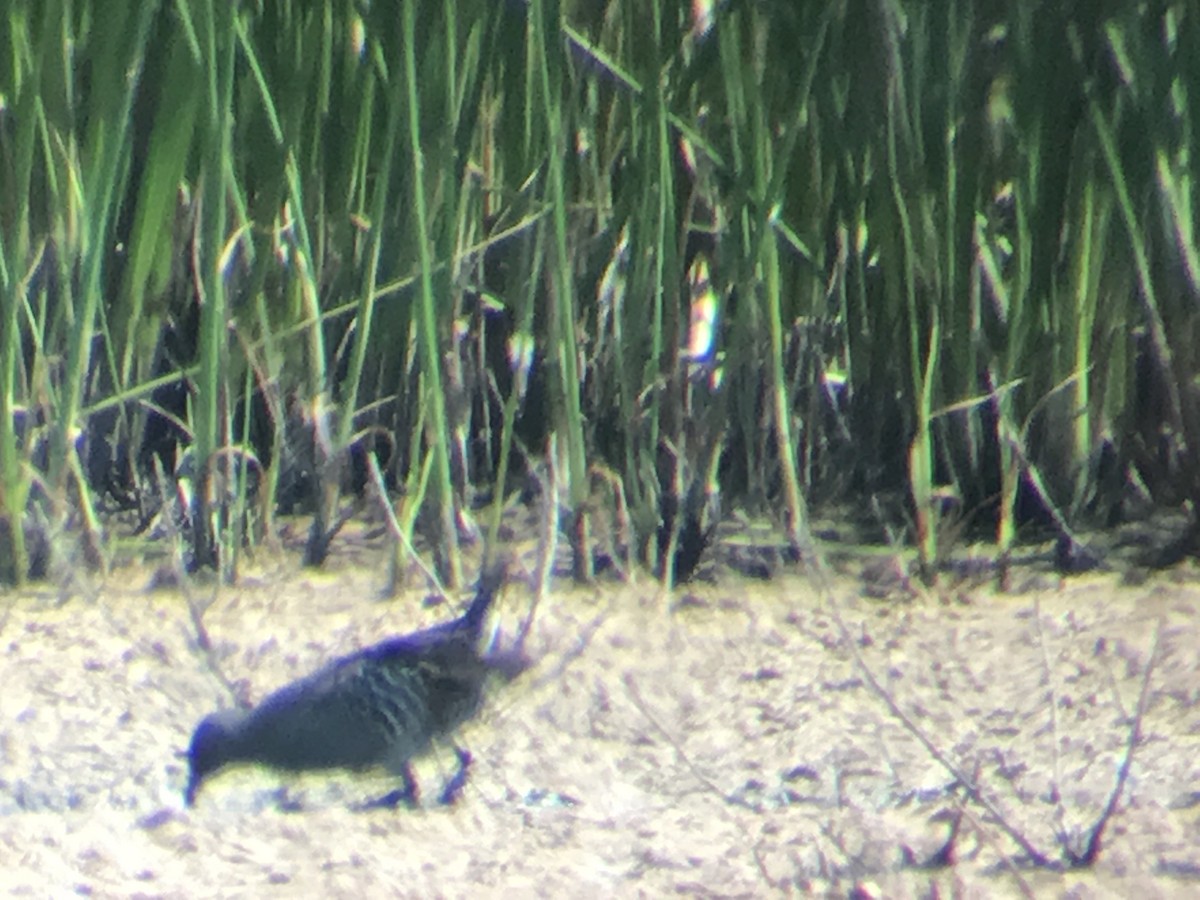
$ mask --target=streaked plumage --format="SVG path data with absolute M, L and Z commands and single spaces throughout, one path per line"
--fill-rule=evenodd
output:
M 188 752 L 189 776 L 184 801 L 191 806 L 202 782 L 225 766 L 253 762 L 286 771 L 335 768 L 359 770 L 380 766 L 403 778 L 410 793 L 413 785 L 409 762 L 475 714 L 482 701 L 484 683 L 490 671 L 512 669 L 511 661 L 489 655 L 481 646 L 484 619 L 503 578 L 502 568 L 483 575 L 471 607 L 458 619 L 407 635 L 390 639 L 333 661 L 313 674 L 278 689 L 251 710 L 226 710 L 205 717 L 195 729 Z M 468 757 L 459 754 L 464 768 Z

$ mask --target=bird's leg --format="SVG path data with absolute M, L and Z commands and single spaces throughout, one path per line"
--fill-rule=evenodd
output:
M 363 811 L 382 808 L 394 809 L 402 802 L 411 809 L 416 809 L 420 807 L 418 786 L 410 764 L 406 763 L 399 773 L 404 785 L 378 798 L 367 802 L 358 807 L 358 811 Z
M 466 783 L 469 768 L 472 761 L 471 753 L 464 749 L 455 746 L 455 751 L 459 766 L 457 772 L 446 782 L 438 801 L 443 805 L 451 805 L 456 802 Z
M 299 812 L 303 810 L 303 804 L 301 800 L 291 796 L 287 786 L 283 784 L 273 795 L 280 811 L 287 813 Z

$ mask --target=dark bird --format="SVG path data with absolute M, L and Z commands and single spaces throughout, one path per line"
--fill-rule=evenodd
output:
M 250 710 L 224 710 L 205 717 L 193 733 L 187 755 L 190 770 L 184 800 L 190 807 L 203 781 L 228 765 L 258 764 L 286 771 L 341 768 L 357 771 L 380 766 L 403 779 L 404 786 L 370 805 L 393 805 L 403 798 L 415 804 L 417 791 L 409 762 L 474 715 L 481 705 L 485 681 L 491 672 L 513 675 L 519 668 L 514 659 L 481 647 L 485 617 L 504 578 L 503 566 L 482 574 L 473 603 L 461 618 L 404 636 L 396 637 L 335 660 L 313 674 L 280 688 Z M 443 793 L 443 802 L 451 802 L 464 783 L 470 755 L 458 749 L 460 768 Z

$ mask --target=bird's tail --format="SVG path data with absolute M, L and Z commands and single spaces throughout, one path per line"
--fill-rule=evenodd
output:
M 482 635 L 485 620 L 497 593 L 505 582 L 507 569 L 507 560 L 501 560 L 493 563 L 482 571 L 477 586 L 476 595 L 461 621 L 475 639 Z
M 499 675 L 509 682 L 530 668 L 532 661 L 524 652 L 523 640 L 514 644 L 504 639 L 498 618 L 494 621 L 492 631 L 483 642 L 485 622 L 496 594 L 505 582 L 507 573 L 507 560 L 502 560 L 492 564 L 482 571 L 478 582 L 476 596 L 460 621 L 468 631 L 488 671 Z

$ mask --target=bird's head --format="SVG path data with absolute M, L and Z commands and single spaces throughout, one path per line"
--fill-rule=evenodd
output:
M 189 807 L 194 804 L 196 793 L 205 778 L 237 758 L 236 749 L 239 739 L 240 727 L 246 715 L 238 710 L 224 710 L 205 717 L 196 728 L 192 736 L 187 753 L 189 772 L 188 782 L 185 791 L 185 802 Z

